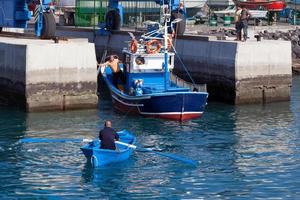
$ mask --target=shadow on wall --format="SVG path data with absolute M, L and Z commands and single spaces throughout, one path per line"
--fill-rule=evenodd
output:
M 0 105 L 14 106 L 26 109 L 26 89 L 25 85 L 26 81 L 26 70 L 25 72 L 26 64 L 26 46 L 15 46 L 7 44 L 2 44 L 0 47 Z

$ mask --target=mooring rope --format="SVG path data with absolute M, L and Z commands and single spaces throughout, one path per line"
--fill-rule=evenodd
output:
M 182 65 L 187 74 L 192 82 L 192 83 L 194 87 L 195 88 L 196 88 L 196 84 L 194 80 L 187 69 L 187 68 L 178 54 L 173 44 L 171 44 L 175 54 Z

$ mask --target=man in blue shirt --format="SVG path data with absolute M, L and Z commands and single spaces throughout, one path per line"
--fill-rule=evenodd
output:
M 108 120 L 106 121 L 104 126 L 105 126 L 99 133 L 99 140 L 101 140 L 101 144 L 100 148 L 103 149 L 109 149 L 114 150 L 116 149 L 115 142 L 119 140 L 119 136 L 115 131 L 115 130 L 111 128 L 112 126 L 112 122 Z

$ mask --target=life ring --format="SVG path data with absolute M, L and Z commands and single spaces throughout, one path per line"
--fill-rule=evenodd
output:
M 137 52 L 138 44 L 137 40 L 133 39 L 130 44 L 130 50 L 132 53 L 136 53 Z
M 155 40 L 152 40 L 146 43 L 146 50 L 148 54 L 153 54 L 159 52 L 161 48 L 161 44 L 158 40 L 154 39 Z

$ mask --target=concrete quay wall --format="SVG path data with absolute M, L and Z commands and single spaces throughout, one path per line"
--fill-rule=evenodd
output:
M 284 41 L 264 41 L 260 42 L 250 41 L 246 42 L 224 41 L 211 40 L 209 41 L 199 41 L 194 36 L 191 40 L 179 39 L 177 42 L 177 50 L 180 56 L 184 58 L 183 60 L 196 82 L 206 82 L 211 99 L 221 100 L 227 102 L 237 104 L 282 101 L 290 99 L 290 89 L 292 82 L 292 72 L 291 68 L 292 64 L 291 55 L 291 43 Z M 186 74 L 182 68 L 177 68 L 177 73 Z
M 270 41 L 264 40 L 260 42 L 252 41 L 242 42 L 218 40 L 214 37 L 202 36 L 193 36 L 185 35 L 178 38 L 175 42 L 177 51 L 194 80 L 198 83 L 206 83 L 209 94 L 209 99 L 214 100 L 237 104 L 255 103 L 281 101 L 289 100 L 290 96 L 290 89 L 292 82 L 292 70 L 291 43 L 287 41 Z M 98 36 L 93 37 L 93 32 L 87 30 L 75 31 L 68 29 L 60 31 L 61 36 L 74 37 L 87 37 L 95 42 L 98 61 L 101 59 L 104 49 L 108 49 L 108 54 L 112 53 L 121 55 L 121 49 L 127 46 L 126 41 L 130 41 L 130 37 L 126 31 L 115 32 L 110 36 Z M 178 75 L 188 80 L 185 70 L 181 66 L 176 58 L 176 66 L 174 70 Z M 138 38 L 141 33 L 132 31 Z
M 76 40 L 62 41 L 58 43 L 54 43 L 54 41 L 48 40 L 21 39 L 0 37 L 0 87 L 1 95 L 0 102 L 6 104 L 20 105 L 30 111 L 59 110 L 86 108 L 96 107 L 98 103 L 98 98 L 96 94 L 97 86 L 97 77 L 95 49 L 94 44 L 86 42 L 88 40 Z

